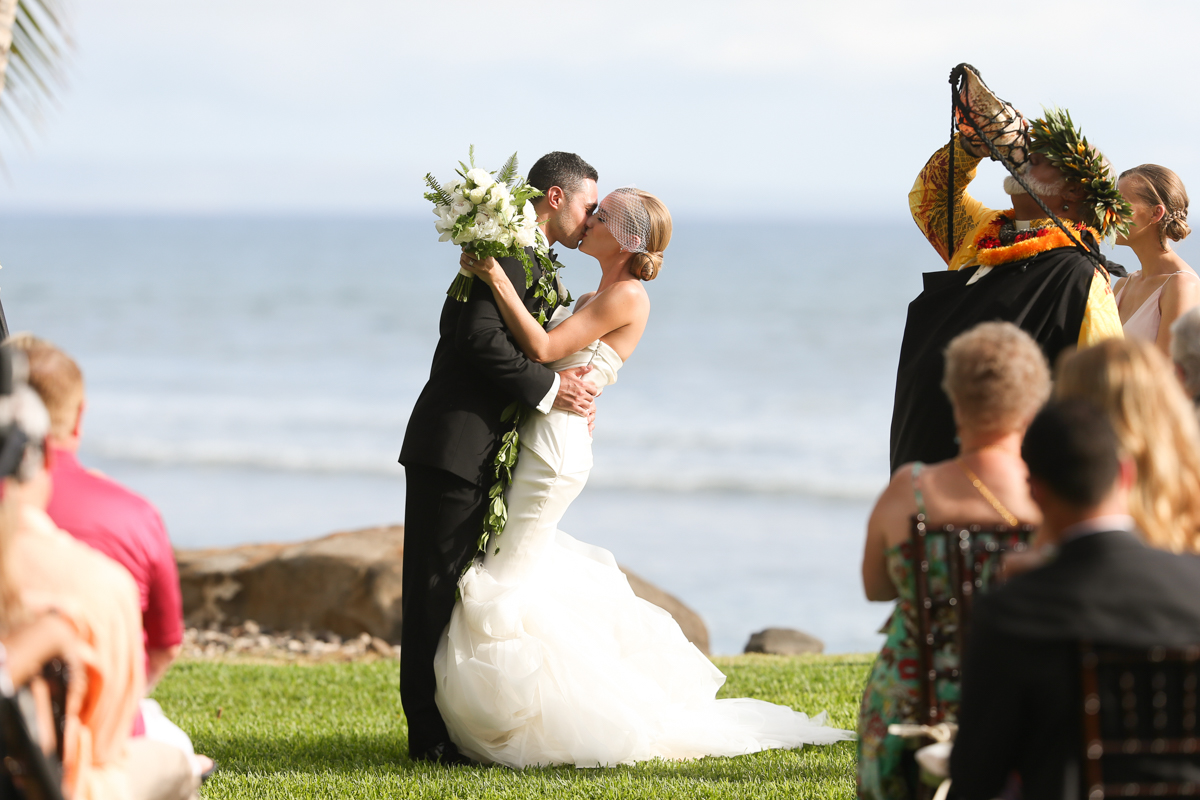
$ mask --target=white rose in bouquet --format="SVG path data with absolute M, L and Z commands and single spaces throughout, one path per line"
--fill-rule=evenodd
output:
M 507 188 L 504 184 L 497 183 L 492 186 L 489 191 L 489 206 L 494 209 L 499 209 L 511 204 L 511 195 Z
M 514 240 L 518 246 L 524 248 L 533 246 L 537 240 L 536 235 L 537 229 L 534 227 L 522 227 L 515 232 Z
M 485 190 L 492 186 L 496 182 L 490 173 L 485 170 L 478 168 L 470 169 L 466 174 L 466 178 L 477 187 Z

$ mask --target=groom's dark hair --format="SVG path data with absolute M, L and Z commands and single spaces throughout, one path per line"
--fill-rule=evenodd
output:
M 531 168 L 528 175 L 528 183 L 545 194 L 552 186 L 558 186 L 569 198 L 585 180 L 598 181 L 598 173 L 593 167 L 576 154 L 558 151 L 554 151 L 543 156 Z

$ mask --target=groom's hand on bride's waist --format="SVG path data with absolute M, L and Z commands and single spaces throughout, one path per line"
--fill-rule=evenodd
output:
M 590 372 L 592 367 L 589 365 L 562 371 L 558 373 L 560 380 L 558 392 L 553 404 L 555 408 L 579 415 L 590 419 L 594 414 L 594 400 L 601 392 L 591 382 L 583 380 L 583 376 Z

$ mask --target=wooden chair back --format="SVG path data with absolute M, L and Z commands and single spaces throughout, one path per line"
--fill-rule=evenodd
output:
M 0 696 L 0 798 L 22 798 L 26 800 L 64 800 L 61 789 L 67 690 L 69 681 L 69 671 L 61 660 L 53 659 L 43 666 L 42 675 L 48 687 L 56 745 L 56 756 L 46 757 L 31 731 L 32 720 L 36 716 L 31 695 L 24 689 L 11 697 Z
M 63 763 L 64 757 L 67 695 L 70 675 L 69 670 L 64 662 L 58 658 L 54 658 L 43 666 L 42 676 L 48 686 L 56 744 L 56 753 L 59 764 Z
M 1100 647 L 1085 643 L 1081 647 L 1081 672 L 1083 743 L 1083 784 L 1081 796 L 1088 800 L 1141 796 L 1200 797 L 1200 730 L 1197 723 L 1200 670 L 1200 645 L 1178 649 L 1159 647 L 1144 649 Z
M 27 721 L 28 711 L 19 694 L 12 697 L 0 697 L 0 796 L 19 798 L 26 800 L 63 800 L 61 789 L 62 774 L 60 764 L 56 759 L 46 757 L 31 733 Z
M 961 681 L 959 668 L 939 669 L 935 663 L 934 653 L 948 645 L 961 657 L 965 652 L 974 596 L 986 591 L 999 582 L 1003 553 L 1026 551 L 1036 529 L 1031 525 L 1009 526 L 1005 524 L 947 524 L 935 527 L 928 525 L 923 514 L 913 516 L 910 542 L 916 593 L 916 617 L 919 676 L 923 705 L 920 721 L 930 726 L 944 721 L 946 712 L 938 698 L 937 685 L 939 680 Z M 936 558 L 932 541 L 943 539 L 949 590 L 935 593 L 930 581 L 931 559 Z M 934 619 L 938 609 L 948 608 L 953 624 L 935 630 Z

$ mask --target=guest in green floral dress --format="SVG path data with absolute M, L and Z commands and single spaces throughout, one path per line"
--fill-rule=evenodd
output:
M 865 686 L 859 721 L 858 796 L 870 800 L 907 800 L 915 797 L 917 770 L 911 753 L 920 742 L 888 734 L 889 724 L 922 722 L 915 608 L 915 586 L 909 540 L 913 515 L 923 514 L 931 527 L 949 523 L 1038 523 L 1041 515 L 1030 497 L 1020 447 L 1025 428 L 1050 394 L 1050 375 L 1044 356 L 1033 339 L 1011 323 L 988 322 L 954 338 L 947 349 L 943 386 L 953 407 L 960 443 L 958 458 L 927 466 L 917 463 L 900 466 L 876 504 L 869 520 L 862 568 L 865 593 L 870 601 L 897 601 L 883 632 L 888 635 Z M 929 539 L 930 593 L 936 595 L 949 593 L 943 539 Z M 950 721 L 954 721 L 959 697 L 958 682 L 940 678 L 936 691 Z M 958 654 L 949 644 L 934 654 L 934 666 L 943 675 L 958 666 Z M 935 613 L 930 623 L 941 639 L 953 641 L 953 618 L 947 611 Z

